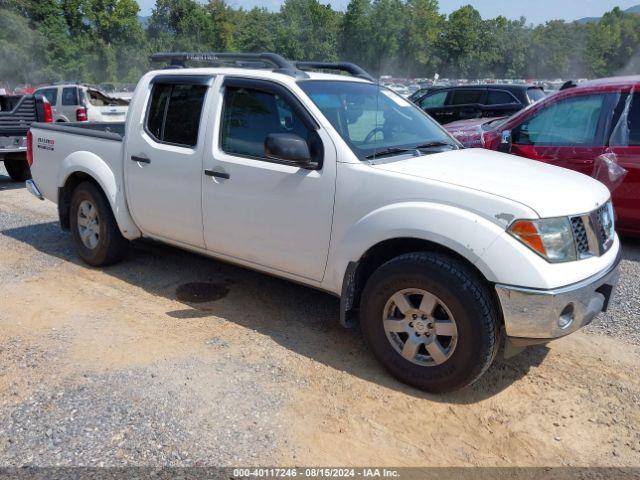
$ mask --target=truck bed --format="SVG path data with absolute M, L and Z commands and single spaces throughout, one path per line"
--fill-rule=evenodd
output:
M 104 139 L 109 140 L 122 141 L 125 133 L 125 122 L 78 122 L 56 123 L 38 123 L 33 123 L 33 128 L 54 131 L 74 135 L 78 135 Z
M 88 169 L 99 168 L 104 172 L 103 178 L 111 177 L 112 181 L 120 184 L 122 177 L 122 164 L 124 129 L 124 123 L 102 123 L 81 122 L 77 123 L 33 123 L 31 130 L 33 137 L 33 163 L 31 167 L 32 174 L 44 197 L 57 203 L 58 188 L 63 185 L 68 173 L 75 170 L 84 170 L 79 166 L 78 161 L 85 162 Z M 77 156 L 77 152 L 83 152 L 82 160 Z

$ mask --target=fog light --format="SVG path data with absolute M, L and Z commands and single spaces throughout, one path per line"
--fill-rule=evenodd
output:
M 559 317 L 558 321 L 558 325 L 560 329 L 565 329 L 569 327 L 573 323 L 574 319 L 574 305 L 571 303 L 564 308 Z

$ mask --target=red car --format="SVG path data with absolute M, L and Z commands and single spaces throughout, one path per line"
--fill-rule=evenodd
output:
M 498 119 L 476 119 L 450 123 L 444 127 L 467 147 L 479 147 L 506 152 L 578 171 L 588 175 L 593 175 L 596 158 L 606 153 L 614 153 L 618 164 L 628 171 L 623 181 L 614 191 L 613 198 L 617 214 L 619 232 L 627 235 L 640 236 L 640 76 L 594 80 L 566 88 L 532 105 L 508 118 Z

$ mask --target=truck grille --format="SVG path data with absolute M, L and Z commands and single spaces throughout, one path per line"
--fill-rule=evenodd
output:
M 585 255 L 589 254 L 589 245 L 587 237 L 587 233 L 585 225 L 582 217 L 572 217 L 571 220 L 576 248 L 579 256 Z
M 609 202 L 589 214 L 572 217 L 571 221 L 576 249 L 580 259 L 596 256 L 600 256 L 607 252 L 612 245 L 614 240 L 614 214 L 611 202 Z

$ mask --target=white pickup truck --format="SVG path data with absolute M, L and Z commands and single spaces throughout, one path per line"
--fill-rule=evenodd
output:
M 608 188 L 593 179 L 572 171 L 488 150 L 465 149 L 419 108 L 375 82 L 360 68 L 351 64 L 292 63 L 275 54 L 168 54 L 155 59 L 206 60 L 217 64 L 206 68 L 175 68 L 149 72 L 139 81 L 124 124 L 34 124 L 29 135 L 29 157 L 33 178 L 27 186 L 34 195 L 57 202 L 62 229 L 69 229 L 80 257 L 91 266 L 107 265 L 122 259 L 129 240 L 145 237 L 322 289 L 341 298 L 340 320 L 346 327 L 358 322 L 374 355 L 397 379 L 430 392 L 446 392 L 471 384 L 487 370 L 504 338 L 509 350 L 562 337 L 586 325 L 609 304 L 616 281 L 620 250 Z

